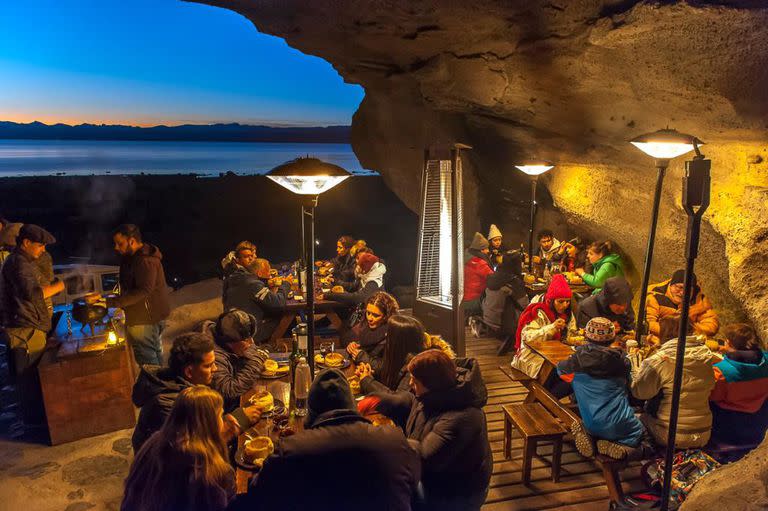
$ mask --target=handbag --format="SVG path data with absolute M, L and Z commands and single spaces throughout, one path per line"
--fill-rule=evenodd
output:
M 669 509 L 677 509 L 681 505 L 696 483 L 708 473 L 720 466 L 720 463 L 700 449 L 678 451 L 673 459 Z M 659 458 L 644 465 L 641 471 L 642 478 L 649 487 L 655 488 L 661 491 L 663 484 L 665 458 Z

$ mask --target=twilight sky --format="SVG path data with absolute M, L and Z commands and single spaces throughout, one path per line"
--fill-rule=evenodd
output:
M 0 21 L 0 120 L 78 123 L 117 123 L 142 125 L 226 122 L 280 125 L 315 125 L 348 124 L 364 94 L 360 86 L 345 84 L 328 62 L 289 48 L 282 39 L 258 33 L 249 20 L 229 10 L 174 0 L 32 0 L 2 2 Z

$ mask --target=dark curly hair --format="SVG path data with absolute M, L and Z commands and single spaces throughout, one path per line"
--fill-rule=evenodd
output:
M 183 376 L 184 368 L 191 365 L 197 365 L 201 364 L 204 356 L 214 350 L 214 342 L 212 336 L 205 333 L 192 332 L 181 335 L 174 340 L 170 353 L 169 360 L 169 365 L 172 372 L 176 375 Z
M 369 305 L 373 305 L 380 309 L 384 315 L 383 322 L 386 322 L 391 317 L 398 312 L 399 305 L 395 297 L 388 293 L 382 291 L 378 291 L 371 295 L 366 302 L 366 307 Z

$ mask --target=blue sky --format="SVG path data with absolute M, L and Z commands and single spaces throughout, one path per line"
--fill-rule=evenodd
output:
M 79 123 L 83 122 L 136 124 L 141 125 L 228 122 L 280 125 L 315 125 L 348 124 L 364 94 L 361 87 L 345 83 L 328 62 L 290 48 L 282 39 L 258 33 L 249 20 L 229 10 L 174 0 L 4 0 L 0 17 L 0 120 Z

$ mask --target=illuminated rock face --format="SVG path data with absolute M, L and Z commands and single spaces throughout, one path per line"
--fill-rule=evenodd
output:
M 768 188 L 768 8 L 758 0 L 663 2 L 572 0 L 513 2 L 461 2 L 397 0 L 382 2 L 344 2 L 289 0 L 202 0 L 243 13 L 262 32 L 282 37 L 293 47 L 328 60 L 348 82 L 362 84 L 367 94 L 353 120 L 353 147 L 364 166 L 380 171 L 393 190 L 411 207 L 416 209 L 424 146 L 437 141 L 459 141 L 472 145 L 465 179 L 467 232 L 497 222 L 514 246 L 527 237 L 528 181 L 511 167 L 514 161 L 533 156 L 553 160 L 560 165 L 542 179 L 540 223 L 565 231 L 616 240 L 629 259 L 633 283 L 638 286 L 655 178 L 652 160 L 625 142 L 640 134 L 668 126 L 695 135 L 708 143 L 702 150 L 713 160 L 712 206 L 706 216 L 698 272 L 704 288 L 729 321 L 749 316 L 768 339 L 768 227 L 764 210 Z M 674 160 L 665 184 L 653 279 L 658 280 L 682 264 L 685 218 L 679 204 L 682 160 Z

